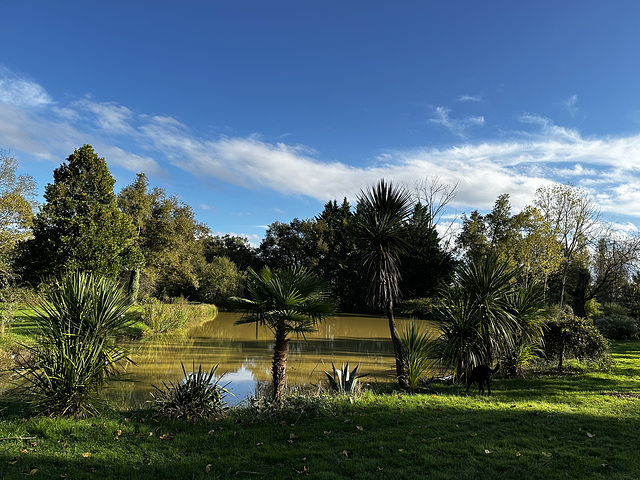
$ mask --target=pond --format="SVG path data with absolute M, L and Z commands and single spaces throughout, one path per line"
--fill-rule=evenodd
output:
M 179 334 L 164 334 L 151 336 L 142 340 L 128 343 L 135 365 L 127 365 L 128 378 L 134 382 L 115 382 L 106 394 L 110 400 L 133 406 L 138 406 L 151 399 L 152 385 L 162 387 L 162 382 L 182 382 L 183 376 L 181 361 L 188 373 L 202 365 L 203 370 L 208 370 L 218 365 L 218 374 L 226 373 L 221 383 L 229 383 L 228 387 L 235 396 L 227 396 L 227 403 L 239 403 L 270 384 L 273 337 L 269 330 L 251 325 L 233 325 L 241 314 L 224 312 L 216 317 Z M 331 372 L 331 361 L 339 368 L 344 363 L 349 362 L 351 369 L 360 363 L 359 373 L 369 373 L 362 381 L 375 382 L 394 381 L 395 366 L 387 319 L 375 316 L 341 315 L 318 326 L 318 331 L 306 335 L 306 339 L 291 337 L 287 367 L 288 386 L 304 387 L 326 382 L 324 371 Z M 399 332 L 408 324 L 409 319 L 397 319 Z M 428 328 L 433 328 L 428 322 L 420 322 Z

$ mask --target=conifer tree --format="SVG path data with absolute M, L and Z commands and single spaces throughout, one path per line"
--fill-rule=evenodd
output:
M 22 256 L 26 279 L 33 281 L 67 271 L 91 271 L 112 277 L 136 262 L 139 255 L 133 243 L 134 227 L 129 217 L 120 211 L 113 190 L 115 182 L 104 159 L 98 156 L 89 144 L 74 151 L 61 166 L 54 170 L 54 181 L 45 187 L 45 203 L 35 219 L 33 226 L 33 238 L 23 244 Z

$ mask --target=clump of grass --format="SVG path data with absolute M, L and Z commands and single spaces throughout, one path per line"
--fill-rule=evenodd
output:
M 188 323 L 206 319 L 217 316 L 218 310 L 215 305 L 207 305 L 203 304 L 195 305 L 190 304 L 182 298 L 167 303 L 163 303 L 155 299 L 151 299 L 142 306 L 142 321 L 146 325 L 155 333 L 164 333 L 182 328 Z
M 197 372 L 193 363 L 192 373 L 187 373 L 181 361 L 184 378 L 182 382 L 175 384 L 162 382 L 164 389 L 153 385 L 156 391 L 153 395 L 152 408 L 156 411 L 156 416 L 171 419 L 197 420 L 220 417 L 227 408 L 224 397 L 231 393 L 225 386 L 219 384 L 224 375 L 216 377 L 217 366 L 208 371 L 203 371 L 201 364 Z

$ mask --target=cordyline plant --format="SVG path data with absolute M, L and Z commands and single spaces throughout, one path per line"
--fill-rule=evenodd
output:
M 80 418 L 96 413 L 95 395 L 100 388 L 120 374 L 118 363 L 130 359 L 127 351 L 116 343 L 117 338 L 125 334 L 131 322 L 125 313 L 131 304 L 129 296 L 123 293 L 119 285 L 113 280 L 87 273 L 78 272 L 69 274 L 57 281 L 41 295 L 39 300 L 32 306 L 34 313 L 32 317 L 39 330 L 39 338 L 34 346 L 25 346 L 28 352 L 20 361 L 20 373 L 26 380 L 26 388 L 32 396 L 32 403 L 37 411 L 48 414 L 59 414 Z

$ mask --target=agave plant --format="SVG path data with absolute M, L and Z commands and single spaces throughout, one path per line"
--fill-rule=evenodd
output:
M 79 418 L 96 413 L 95 394 L 107 382 L 119 374 L 119 362 L 129 360 L 128 351 L 116 344 L 116 340 L 125 333 L 131 322 L 126 314 L 131 301 L 115 281 L 88 273 L 72 273 L 56 282 L 42 294 L 40 300 L 32 306 L 34 313 L 32 317 L 39 329 L 39 337 L 35 345 L 23 347 L 29 352 L 19 361 L 21 369 L 19 373 L 26 379 L 26 388 L 32 395 L 32 403 L 41 413 L 69 415 Z
M 178 419 L 195 420 L 216 417 L 220 416 L 227 407 L 224 399 L 227 394 L 234 395 L 225 387 L 229 385 L 219 385 L 223 375 L 216 377 L 217 365 L 209 371 L 203 371 L 201 364 L 196 372 L 194 362 L 192 372 L 188 375 L 181 361 L 184 378 L 182 382 L 175 384 L 170 381 L 168 385 L 163 381 L 163 389 L 152 385 L 156 392 L 152 393 L 153 399 L 152 403 L 154 408 L 159 416 L 171 419 Z
M 346 366 L 343 364 L 340 370 L 336 368 L 332 361 L 332 374 L 324 372 L 328 379 L 332 390 L 342 393 L 353 394 L 356 390 L 359 378 L 367 376 L 369 374 L 358 374 L 357 372 L 360 366 L 359 363 L 351 372 L 349 369 L 349 363 L 347 362 Z

